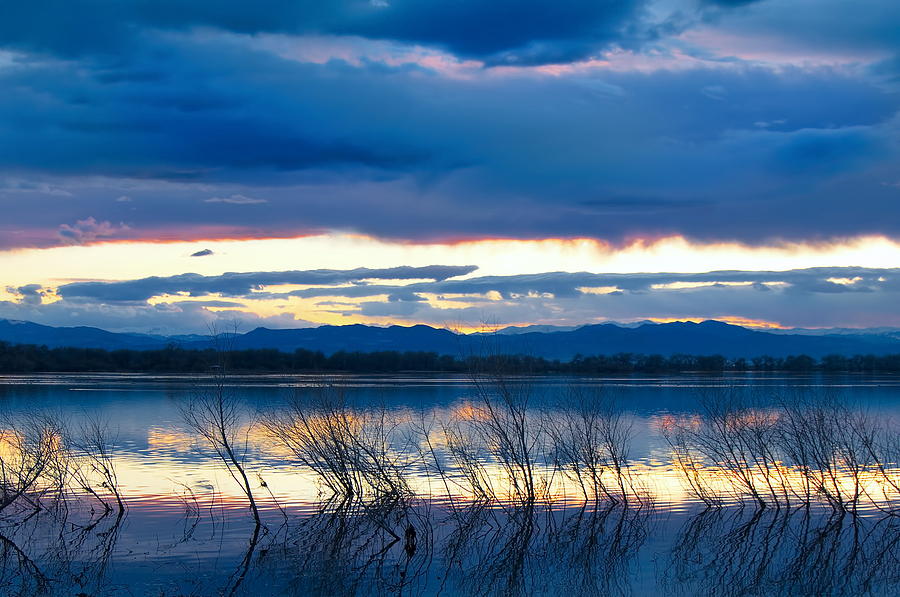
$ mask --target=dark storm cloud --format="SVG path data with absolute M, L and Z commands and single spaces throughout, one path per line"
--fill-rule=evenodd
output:
M 385 3 L 384 9 L 374 11 L 368 19 L 350 24 L 346 30 L 338 32 L 377 38 L 386 38 L 442 47 L 460 56 L 482 59 L 490 64 L 535 64 L 569 62 L 582 58 L 612 43 L 628 40 L 632 33 L 628 27 L 637 28 L 640 10 L 646 2 L 639 0 L 498 0 L 487 2 L 479 0 L 463 0 L 452 2 L 437 0 L 398 0 Z
M 251 292 L 267 285 L 298 284 L 326 284 L 361 283 L 369 279 L 432 279 L 438 281 L 468 274 L 476 270 L 476 266 L 445 266 L 435 265 L 420 267 L 404 266 L 378 269 L 358 268 L 351 270 L 322 270 L 231 273 L 214 276 L 205 276 L 189 273 L 168 277 L 152 277 L 135 280 L 111 282 L 82 282 L 67 284 L 59 287 L 58 294 L 66 299 L 88 299 L 96 301 L 125 302 L 144 301 L 152 297 L 167 294 L 185 294 L 191 296 L 201 296 L 218 293 L 228 296 L 249 296 Z
M 537 64 L 573 61 L 615 43 L 631 41 L 641 28 L 642 9 L 646 0 L 482 0 L 327 0 L 260 0 L 251 3 L 240 0 L 37 0 L 6 5 L 0 20 L 0 40 L 8 47 L 53 53 L 61 56 L 116 55 L 135 50 L 141 35 L 157 30 L 185 31 L 199 26 L 246 34 L 270 33 L 350 35 L 440 47 L 460 56 L 482 59 L 489 63 Z M 153 72 L 131 75 L 153 78 Z
M 487 168 L 504 182 L 512 182 L 512 168 L 541 156 L 537 175 L 550 168 L 580 174 L 621 150 L 653 160 L 653 152 L 667 150 L 659 143 L 714 143 L 730 132 L 797 133 L 831 135 L 845 127 L 878 125 L 895 112 L 898 99 L 869 81 L 826 69 L 810 72 L 797 69 L 779 74 L 760 68 L 720 71 L 705 69 L 676 73 L 614 73 L 560 80 L 533 77 L 481 78 L 471 81 L 449 80 L 400 71 L 387 76 L 370 67 L 351 67 L 337 63 L 322 65 L 294 63 L 221 40 L 197 45 L 180 42 L 162 49 L 172 54 L 156 67 L 165 72 L 166 83 L 131 81 L 110 85 L 97 79 L 97 72 L 56 62 L 0 71 L 0 81 L 18 91 L 0 99 L 0 119 L 17 123 L 2 134 L 8 148 L 0 153 L 7 167 L 176 180 L 253 180 L 252 171 L 263 168 L 269 173 L 350 166 L 400 172 L 445 172 L 461 168 Z M 724 102 L 711 100 L 701 91 L 714 83 L 741 100 Z M 513 134 L 523 135 L 525 141 L 547 140 L 545 148 L 509 145 Z M 523 187 L 540 180 L 522 168 Z M 601 133 L 610 136 L 606 143 L 597 143 Z M 528 121 L 532 127 L 522 130 L 519 123 Z M 759 123 L 773 123 L 761 130 Z
M 383 148 L 366 135 L 353 135 L 352 129 L 327 116 L 328 104 L 347 90 L 347 78 L 338 72 L 335 80 L 327 68 L 304 67 L 229 44 L 193 45 L 182 43 L 150 47 L 138 68 L 156 70 L 164 80 L 126 79 L 110 83 L 102 78 L 105 73 L 134 66 L 73 68 L 69 62 L 52 61 L 0 70 L 0 82 L 18 91 L 0 98 L 0 121 L 14 123 L 1 137 L 16 146 L 0 150 L 5 167 L 45 170 L 63 173 L 93 174 L 188 181 L 232 177 L 231 170 L 294 170 L 346 164 L 385 169 L 407 168 L 427 158 L 428 148 L 409 146 L 401 137 Z M 372 76 L 362 83 L 360 102 L 379 101 Z M 365 120 L 361 112 L 354 120 Z
M 50 228 L 92 217 L 129 226 L 119 237 L 141 238 L 170 227 L 176 237 L 205 226 L 248 228 L 258 236 L 347 228 L 393 238 L 596 236 L 615 239 L 643 234 L 683 233 L 700 238 L 737 238 L 754 242 L 766 237 L 897 232 L 898 221 L 877 214 L 895 202 L 900 191 L 881 184 L 898 180 L 895 114 L 899 98 L 866 78 L 834 69 L 694 69 L 677 72 L 608 72 L 573 77 L 481 76 L 460 81 L 407 69 L 292 62 L 226 38 L 203 41 L 176 39 L 156 46 L 133 65 L 106 66 L 50 61 L 0 67 L 0 83 L 17 91 L 0 99 L 0 147 L 0 162 L 17 174 L 18 186 L 0 193 L 4 214 L 21 228 Z M 702 91 L 716 85 L 730 98 L 720 102 Z M 844 202 L 850 186 L 858 208 L 848 216 Z M 756 214 L 773 214 L 780 217 L 756 223 Z M 4 235 L 0 242 L 15 247 L 16 237 Z M 59 189 L 73 196 L 73 201 L 60 202 Z M 116 202 L 124 193 L 134 201 Z
M 824 238 L 865 234 L 900 235 L 900 219 L 884 215 L 896 213 L 900 176 L 896 78 L 900 5 L 886 0 L 799 2 L 681 2 L 682 25 L 665 26 L 655 3 L 606 1 L 476 1 L 308 2 L 265 0 L 261 3 L 194 1 L 41 0 L 8 4 L 0 15 L 0 45 L 14 52 L 0 62 L 0 178 L 0 248 L 90 242 L 106 238 L 227 238 L 282 236 L 337 229 L 403 239 L 587 236 L 614 240 L 672 234 L 708 240 L 735 239 L 757 244 L 776 238 Z M 586 69 L 552 75 L 470 68 L 460 76 L 448 76 L 416 47 L 374 48 L 375 38 L 444 49 L 438 60 L 460 69 L 458 58 L 477 58 L 490 64 L 568 62 L 616 45 L 630 46 L 637 61 L 672 60 L 673 68 Z M 758 35 L 750 49 L 788 46 L 802 58 L 774 68 L 727 54 L 679 66 L 679 53 L 702 52 L 670 37 L 691 26 L 711 29 L 718 35 Z M 314 51 L 321 35 L 360 47 L 361 58 L 288 59 L 265 44 L 268 34 L 280 34 L 280 44 Z M 827 49 L 834 38 L 836 51 L 873 51 L 876 63 L 825 67 L 805 64 L 805 48 Z

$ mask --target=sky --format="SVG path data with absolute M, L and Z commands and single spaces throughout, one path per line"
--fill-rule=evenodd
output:
M 494 325 L 574 325 L 612 321 L 716 319 L 764 327 L 900 327 L 900 4 L 894 0 L 374 0 L 32 0 L 0 9 L 0 318 L 168 334 L 202 332 L 217 322 L 237 321 L 242 329 L 358 323 L 445 326 L 466 331 Z

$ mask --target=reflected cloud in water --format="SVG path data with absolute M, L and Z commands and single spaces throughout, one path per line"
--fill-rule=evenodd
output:
M 895 517 L 897 472 L 894 446 L 875 433 L 871 453 L 862 454 L 867 442 L 839 444 L 843 455 L 831 464 L 843 508 L 827 495 L 801 500 L 812 474 L 808 463 L 781 457 L 758 460 L 740 485 L 735 476 L 735 461 L 696 448 L 715 434 L 694 435 L 683 445 L 701 456 L 691 461 L 705 489 L 720 497 L 707 504 L 696 495 L 667 431 L 679 426 L 696 434 L 716 419 L 696 401 L 698 379 L 660 383 L 639 380 L 615 396 L 616 410 L 607 410 L 602 394 L 590 394 L 589 407 L 562 408 L 550 398 L 564 386 L 557 380 L 530 388 L 527 404 L 516 387 L 481 389 L 456 381 L 406 387 L 395 379 L 357 384 L 324 419 L 307 399 L 302 408 L 318 438 L 344 428 L 350 435 L 331 435 L 340 457 L 357 468 L 350 492 L 324 482 L 326 471 L 310 465 L 309 439 L 293 445 L 275 440 L 271 413 L 289 413 L 290 397 L 277 386 L 235 387 L 242 412 L 232 431 L 248 448 L 243 460 L 262 520 L 255 526 L 244 492 L 177 417 L 179 402 L 190 398 L 189 384 L 137 386 L 132 393 L 98 383 L 94 407 L 104 412 L 117 433 L 106 460 L 90 460 L 86 451 L 65 466 L 84 471 L 81 484 L 56 487 L 47 475 L 0 512 L 0 593 L 19 595 L 260 595 L 559 595 L 892 595 L 900 591 L 900 521 Z M 28 403 L 41 402 L 76 427 L 91 411 L 58 380 L 51 385 L 5 387 L 2 397 L 13 422 Z M 771 432 L 787 419 L 774 406 L 746 401 L 718 413 L 728 430 Z M 853 413 L 879 413 L 879 430 L 900 407 L 899 387 L 878 380 L 859 384 Z M 790 494 L 789 504 L 766 494 L 761 505 L 751 492 L 775 479 L 775 495 Z M 63 432 L 44 444 L 72 451 Z M 859 470 L 853 474 L 846 453 L 856 445 Z M 7 441 L 0 458 L 9 463 L 17 448 Z M 116 509 L 110 478 L 128 507 Z M 869 437 L 860 417 L 856 439 Z M 108 462 L 115 475 L 101 474 L 100 462 Z M 525 443 L 501 435 L 512 429 Z

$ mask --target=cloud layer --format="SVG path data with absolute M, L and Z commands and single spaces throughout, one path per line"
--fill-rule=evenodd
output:
M 831 327 L 900 326 L 896 305 L 900 295 L 900 269 L 848 268 L 815 268 L 777 272 L 722 271 L 699 274 L 658 273 L 634 274 L 603 274 L 552 272 L 531 275 L 476 276 L 474 267 L 434 266 L 405 268 L 236 273 L 213 276 L 192 274 L 108 282 L 76 282 L 48 288 L 36 284 L 7 289 L 16 299 L 0 303 L 0 317 L 31 320 L 61 326 L 76 320 L 114 329 L 180 331 L 201 331 L 210 321 L 235 319 L 247 326 L 296 327 L 321 323 L 423 323 L 471 328 L 484 324 L 512 325 L 533 323 L 573 325 L 611 320 L 719 319 L 752 325 L 794 327 Z
M 674 237 L 711 247 L 845 246 L 867 237 L 900 240 L 900 4 L 892 0 L 387 0 L 216 0 L 34 0 L 5 7 L 0 25 L 0 250 L 54 247 L 60 263 L 76 263 L 99 243 L 201 241 L 182 255 L 191 265 L 146 249 L 123 275 L 86 271 L 23 278 L 21 270 L 0 281 L 0 316 L 57 324 L 90 324 L 117 329 L 199 330 L 219 318 L 238 318 L 250 325 L 292 326 L 326 322 L 525 323 L 577 324 L 610 319 L 717 317 L 802 326 L 898 325 L 896 269 L 838 268 L 669 274 L 529 273 L 558 267 L 551 261 L 503 263 L 502 276 L 480 275 L 475 266 L 385 267 L 405 263 L 490 263 L 490 254 L 456 259 L 426 248 L 468 239 L 594 239 L 612 251 Z M 223 240 L 313 237 L 374 238 L 396 247 L 421 246 L 427 261 L 403 253 L 384 260 L 363 253 L 339 262 L 266 262 L 265 253 L 237 256 L 238 246 L 222 251 Z M 833 260 L 807 263 L 881 265 L 886 262 Z M 604 256 L 582 267 L 603 272 Z M 777 263 L 732 266 L 778 270 Z
M 900 150 L 898 142 L 900 11 L 892 0 L 775 2 L 529 0 L 514 2 L 391 0 L 220 2 L 41 0 L 8 7 L 0 24 L 0 84 L 8 91 L 0 100 L 0 248 L 92 242 L 112 238 L 203 238 L 292 236 L 325 230 L 352 230 L 397 239 L 589 237 L 613 240 L 673 234 L 708 240 L 820 239 L 871 234 L 900 235 Z
M 641 30 L 645 0 L 495 0 L 488 4 L 475 0 L 333 0 L 325 3 L 312 0 L 264 0 L 251 4 L 239 0 L 182 2 L 175 0 L 130 0 L 122 3 L 100 0 L 39 0 L 26 6 L 9 7 L 0 33 L 10 46 L 70 57 L 117 55 L 123 50 L 136 50 L 134 36 L 151 31 L 186 31 L 196 28 L 209 28 L 247 34 L 276 33 L 294 35 L 327 34 L 437 46 L 460 56 L 480 59 L 487 62 L 539 64 L 579 59 L 610 44 L 627 40 Z

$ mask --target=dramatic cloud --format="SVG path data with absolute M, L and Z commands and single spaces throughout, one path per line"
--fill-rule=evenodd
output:
M 19 297 L 21 303 L 25 305 L 41 305 L 43 298 L 47 293 L 40 284 L 31 284 L 20 287 L 7 287 L 7 292 L 16 296 Z
M 291 236 L 338 229 L 402 239 L 589 236 L 612 240 L 673 234 L 705 239 L 738 239 L 756 243 L 778 238 L 805 239 L 900 233 L 900 219 L 881 217 L 896 204 L 900 179 L 896 80 L 900 13 L 893 2 L 868 0 L 852 7 L 836 0 L 785 2 L 458 1 L 334 2 L 124 2 L 44 0 L 10 7 L 0 25 L 0 84 L 9 91 L 0 100 L 0 176 L 13 183 L 0 186 L 2 247 L 59 243 L 56 227 L 97 214 L 127 225 L 116 237 L 153 239 Z M 64 237 L 91 243 L 91 236 L 64 230 Z
M 9 167 L 31 171 L 35 184 L 67 189 L 73 200 L 34 193 L 26 200 L 0 193 L 0 204 L 21 229 L 56 226 L 61 217 L 77 220 L 99 210 L 130 225 L 130 237 L 151 238 L 165 228 L 245 230 L 247 235 L 297 235 L 325 229 L 352 229 L 392 238 L 591 236 L 610 239 L 680 233 L 697 238 L 760 240 L 771 237 L 799 238 L 870 233 L 898 234 L 898 220 L 878 215 L 895 203 L 900 190 L 882 185 L 898 179 L 894 120 L 897 97 L 864 78 L 834 70 L 700 69 L 667 73 L 600 73 L 586 77 L 479 76 L 469 80 L 444 79 L 403 71 L 387 74 L 378 68 L 294 63 L 221 41 L 171 48 L 173 60 L 153 67 L 165 72 L 166 86 L 139 77 L 110 84 L 97 79 L 105 70 L 71 72 L 66 65 L 40 64 L 0 74 L 19 94 L 0 100 L 0 120 L 17 121 L 15 129 L 0 129 L 0 158 Z M 703 93 L 713 84 L 741 100 L 719 101 Z M 211 60 L 233 65 L 228 71 L 208 72 Z M 847 214 L 845 199 L 852 193 L 856 208 Z M 252 208 L 213 210 L 212 203 Z M 125 192 L 134 202 L 114 202 Z
M 107 221 L 97 221 L 93 216 L 86 219 L 77 221 L 74 225 L 63 224 L 59 227 L 58 232 L 59 237 L 65 242 L 69 244 L 83 244 L 95 241 L 99 239 L 116 237 L 129 230 L 129 227 L 123 224 L 114 225 Z
M 130 313 L 138 320 L 152 320 L 167 328 L 185 324 L 192 330 L 229 314 L 242 321 L 273 327 L 294 327 L 315 322 L 397 322 L 474 327 L 482 323 L 575 325 L 610 320 L 717 319 L 760 326 L 813 327 L 900 325 L 895 306 L 900 298 L 900 269 L 843 268 L 815 268 L 777 272 L 722 271 L 699 274 L 656 273 L 636 274 L 547 273 L 532 275 L 461 277 L 472 273 L 472 267 L 435 266 L 422 268 L 408 268 L 237 273 L 214 276 L 185 275 L 116 282 L 71 283 L 49 290 L 36 285 L 10 290 L 19 300 L 0 304 L 0 316 L 60 324 L 74 313 L 98 321 L 108 315 L 104 328 L 122 324 Z M 187 313 L 202 314 L 193 325 L 184 321 Z M 42 295 L 60 299 L 42 304 Z
M 37 0 L 4 7 L 0 25 L 0 250 L 49 246 L 72 264 L 93 243 L 140 240 L 146 247 L 187 240 L 175 255 L 107 273 L 80 271 L 69 283 L 17 274 L 0 281 L 5 313 L 60 322 L 84 318 L 126 327 L 127 315 L 148 325 L 217 319 L 227 312 L 280 326 L 303 322 L 495 320 L 568 325 L 611 318 L 728 316 L 810 325 L 854 325 L 880 318 L 895 321 L 896 272 L 864 269 L 609 275 L 563 272 L 495 277 L 473 275 L 475 267 L 380 268 L 399 263 L 489 263 L 476 253 L 457 260 L 426 248 L 475 239 L 594 239 L 613 249 L 674 237 L 713 247 L 849 246 L 863 238 L 900 239 L 900 4 L 892 0 L 493 0 L 267 0 L 251 3 L 234 0 Z M 253 253 L 215 243 L 339 235 L 421 247 L 429 259 L 417 261 L 403 254 L 380 260 L 368 255 L 320 263 L 240 261 Z M 545 259 L 539 266 L 511 261 L 490 273 L 533 272 L 556 267 Z M 808 264 L 894 265 L 870 259 L 800 262 Z M 226 269 L 298 269 L 288 272 L 222 273 Z M 605 260 L 595 262 L 562 269 L 601 271 Z M 734 266 L 779 269 L 777 262 Z
M 787 287 L 789 293 L 832 293 L 873 292 L 877 290 L 900 291 L 900 270 L 852 268 L 811 268 L 784 272 L 753 272 L 723 271 L 698 274 L 603 274 L 554 272 L 542 274 L 511 276 L 493 276 L 410 284 L 402 286 L 367 285 L 344 288 L 314 288 L 292 291 L 286 294 L 308 298 L 321 296 L 368 297 L 401 292 L 406 296 L 423 293 L 486 296 L 494 292 L 499 299 L 513 299 L 525 297 L 558 298 L 570 298 L 584 295 L 621 294 L 626 291 L 632 294 L 711 287 L 724 287 L 744 286 L 757 290 L 769 290 L 771 285 Z M 605 289 L 599 293 L 592 289 Z M 278 295 L 268 294 L 269 299 Z
M 204 27 L 241 33 L 326 34 L 360 36 L 441 47 L 460 56 L 478 58 L 491 63 L 520 63 L 537 64 L 575 60 L 615 43 L 632 43 L 643 27 L 641 21 L 645 0 L 494 0 L 488 3 L 477 0 L 397 0 L 383 1 L 361 0 L 262 0 L 257 2 L 194 0 L 188 3 L 175 0 L 131 0 L 122 3 L 97 0 L 39 0 L 7 8 L 0 26 L 0 36 L 8 46 L 69 57 L 89 55 L 113 55 L 134 49 L 141 32 L 160 30 L 183 31 Z M 59 28 L 65 22 L 65 33 Z
M 112 282 L 86 282 L 66 284 L 59 288 L 59 295 L 68 298 L 87 298 L 106 301 L 141 301 L 164 294 L 184 294 L 190 296 L 202 296 L 216 293 L 229 296 L 245 296 L 266 286 L 291 284 L 298 285 L 328 285 L 352 283 L 362 284 L 371 279 L 400 279 L 407 280 L 428 279 L 440 281 L 453 277 L 466 275 L 476 270 L 477 266 L 444 266 L 437 265 L 422 267 L 400 267 L 379 269 L 359 268 L 351 270 L 320 270 L 273 272 L 228 273 L 218 276 L 206 276 L 190 273 L 169 277 L 153 277 L 136 280 Z

